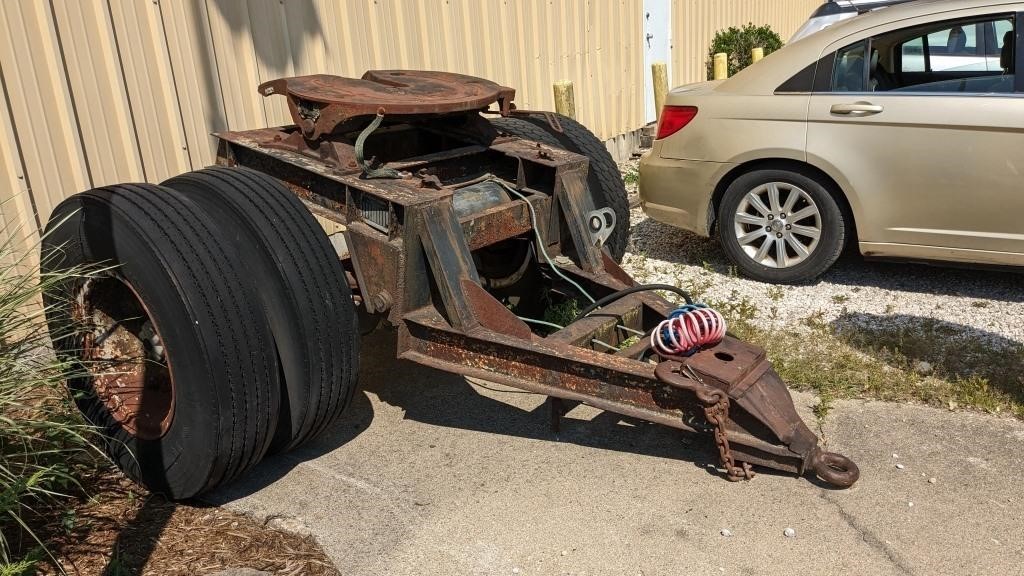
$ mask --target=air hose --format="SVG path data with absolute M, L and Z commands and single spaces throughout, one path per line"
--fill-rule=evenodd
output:
M 367 139 L 381 124 L 384 118 L 383 109 L 380 109 L 374 119 L 358 136 L 354 147 L 356 160 L 365 178 L 370 179 L 399 179 L 403 176 L 396 170 L 382 166 L 374 169 L 365 159 L 364 154 L 364 147 Z

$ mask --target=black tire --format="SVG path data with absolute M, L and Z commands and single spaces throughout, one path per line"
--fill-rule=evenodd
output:
M 560 115 L 556 115 L 563 130 L 561 134 L 554 131 L 543 116 L 521 116 L 491 119 L 493 123 L 501 133 L 539 142 L 583 155 L 589 158 L 588 185 L 596 208 L 612 208 L 616 216 L 616 226 L 605 245 L 615 261 L 620 262 L 625 252 L 630 226 L 628 198 L 620 170 L 603 143 L 586 127 L 573 119 Z
M 358 368 L 358 323 L 344 269 L 326 234 L 298 198 L 271 176 L 245 168 L 212 167 L 173 178 L 162 184 L 178 191 L 212 216 L 235 241 L 244 267 L 255 282 L 260 302 L 270 322 L 274 345 L 266 348 L 268 354 L 276 350 L 282 370 L 282 404 L 276 435 L 270 447 L 271 452 L 288 450 L 316 436 L 339 417 L 353 396 Z
M 748 277 L 765 282 L 787 284 L 805 283 L 815 279 L 835 263 L 844 247 L 848 227 L 839 204 L 831 192 L 821 183 L 811 176 L 797 171 L 778 169 L 762 169 L 743 174 L 731 183 L 724 194 L 719 206 L 717 217 L 717 230 L 720 241 L 727 254 L 741 272 Z M 775 267 L 762 264 L 744 250 L 737 236 L 735 218 L 740 206 L 747 194 L 768 183 L 779 183 L 796 187 L 806 192 L 817 209 L 819 216 L 811 219 L 820 227 L 820 235 L 817 242 L 802 261 L 783 267 Z M 783 229 L 772 234 L 787 233 L 786 222 L 780 220 Z M 790 220 L 789 225 L 795 228 L 798 222 Z M 757 227 L 751 224 L 747 230 L 753 232 Z M 802 200 L 796 206 L 810 205 Z M 801 236 L 801 240 L 810 242 L 809 237 Z M 784 192 L 787 196 L 793 192 L 791 188 Z M 800 220 L 800 224 L 808 225 L 808 220 Z M 773 222 L 766 219 L 765 224 L 771 226 Z M 796 253 L 790 252 L 795 260 Z M 777 255 L 776 248 L 770 248 Z
M 228 241 L 211 218 L 175 191 L 150 184 L 107 186 L 72 196 L 54 208 L 42 244 L 41 274 L 59 273 L 84 265 L 111 267 L 92 280 L 67 280 L 44 289 L 48 323 L 56 352 L 69 360 L 90 359 L 68 383 L 84 416 L 108 436 L 107 449 L 114 462 L 132 479 L 174 499 L 187 498 L 234 479 L 261 459 L 273 436 L 279 403 L 279 369 L 276 356 L 264 352 L 271 343 L 270 328 L 254 297 L 251 282 Z M 142 384 L 141 392 L 132 396 L 130 385 Z M 134 400 L 139 409 L 126 409 Z

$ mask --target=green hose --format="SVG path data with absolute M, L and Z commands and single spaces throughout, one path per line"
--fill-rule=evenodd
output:
M 388 167 L 373 168 L 365 161 L 364 154 L 364 145 L 366 140 L 380 125 L 384 117 L 383 113 L 378 113 L 375 118 L 358 136 L 355 145 L 355 150 L 356 160 L 362 171 L 364 177 L 368 179 L 399 179 L 403 176 L 397 171 Z

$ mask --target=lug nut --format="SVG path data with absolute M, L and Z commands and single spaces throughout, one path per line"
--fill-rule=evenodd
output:
M 782 219 L 784 219 L 786 218 L 786 214 L 784 213 L 780 213 L 779 217 Z
M 767 217 L 768 220 L 770 220 L 774 219 L 774 215 L 773 214 L 769 214 Z
M 771 226 L 766 226 L 765 229 L 766 231 L 771 232 L 772 228 Z
M 790 230 L 792 229 L 792 225 L 791 224 L 787 224 L 785 228 L 788 230 Z
M 783 236 L 784 235 L 780 232 L 776 234 L 777 238 L 780 238 L 780 240 Z

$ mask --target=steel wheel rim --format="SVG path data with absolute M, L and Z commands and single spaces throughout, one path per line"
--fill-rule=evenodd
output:
M 748 258 L 761 265 L 771 268 L 789 268 L 806 261 L 815 251 L 819 243 L 822 231 L 822 220 L 821 211 L 808 192 L 796 185 L 784 182 L 770 182 L 758 186 L 747 193 L 740 202 L 733 217 L 735 236 L 739 246 Z
M 155 322 L 134 288 L 126 280 L 114 275 L 105 275 L 85 280 L 78 293 L 72 311 L 73 320 L 81 331 L 82 345 L 80 353 L 90 377 L 91 391 L 115 421 L 129 433 L 143 440 L 155 440 L 165 435 L 170 427 L 175 411 L 174 383 L 166 350 Z

